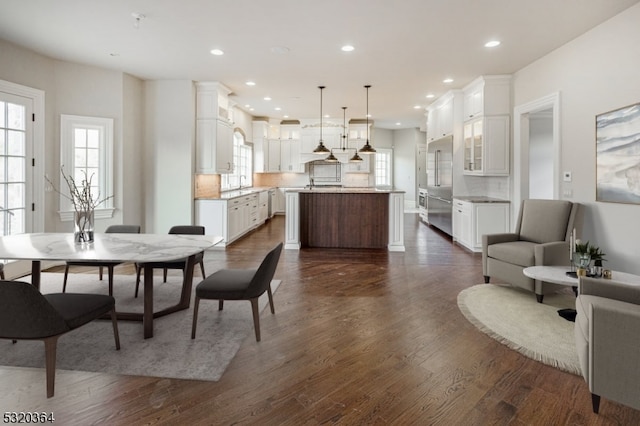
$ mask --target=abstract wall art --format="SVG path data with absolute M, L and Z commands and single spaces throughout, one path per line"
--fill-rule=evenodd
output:
M 596 201 L 607 202 L 640 204 L 640 103 L 603 113 L 596 116 Z

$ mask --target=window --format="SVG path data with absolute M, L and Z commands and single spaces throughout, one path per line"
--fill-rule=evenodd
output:
M 61 115 L 61 166 L 65 174 L 72 176 L 77 183 L 86 179 L 90 180 L 94 197 L 100 199 L 113 195 L 113 119 L 67 115 Z M 95 211 L 95 218 L 110 218 L 113 213 L 113 197 L 98 205 Z M 60 212 L 62 220 L 71 220 L 73 216 L 73 207 L 66 197 L 60 196 Z M 61 175 L 59 191 L 68 195 L 68 188 Z
M 16 96 L 3 95 L 0 100 L 0 235 L 7 235 L 18 234 L 26 232 L 25 226 L 27 210 L 27 166 L 27 106 Z
M 234 133 L 233 160 L 234 164 L 233 172 L 228 174 L 221 174 L 221 188 L 223 191 L 237 189 L 241 187 L 248 187 L 252 186 L 253 166 L 252 162 L 253 156 L 253 148 L 249 145 L 245 144 L 245 139 L 243 133 L 236 130 Z
M 392 149 L 376 148 L 375 159 L 375 181 L 376 187 L 386 187 L 391 188 L 393 183 L 392 180 Z

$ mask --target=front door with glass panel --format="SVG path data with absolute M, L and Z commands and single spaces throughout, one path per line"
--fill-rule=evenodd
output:
M 0 235 L 6 235 L 19 234 L 32 231 L 32 216 L 30 207 L 32 203 L 31 185 L 32 175 L 32 168 L 29 163 L 32 156 L 32 100 L 27 98 L 6 93 L 0 91 Z

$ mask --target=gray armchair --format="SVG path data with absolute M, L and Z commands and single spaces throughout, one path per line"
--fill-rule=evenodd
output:
M 538 301 L 542 303 L 544 294 L 559 290 L 562 286 L 532 279 L 523 275 L 523 269 L 530 266 L 547 265 L 569 265 L 569 240 L 574 227 L 579 233 L 582 223 L 582 209 L 580 204 L 562 200 L 547 200 L 529 199 L 522 202 L 514 233 L 491 234 L 483 236 L 483 272 L 485 283 L 489 283 L 491 276 L 515 286 L 520 287 L 535 293 Z
M 576 301 L 576 311 L 575 340 L 582 373 L 592 395 L 592 407 L 594 413 L 598 413 L 601 396 L 636 409 L 640 409 L 640 371 L 638 364 L 640 353 L 640 287 L 607 280 L 581 277 L 579 284 L 579 295 Z

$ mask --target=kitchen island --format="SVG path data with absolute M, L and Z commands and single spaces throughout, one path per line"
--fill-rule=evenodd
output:
M 386 248 L 390 251 L 405 251 L 403 230 L 404 214 L 404 192 L 393 190 L 379 190 L 372 188 L 316 188 L 309 189 L 295 189 L 286 192 L 285 249 L 299 249 L 303 247 L 344 248 Z

